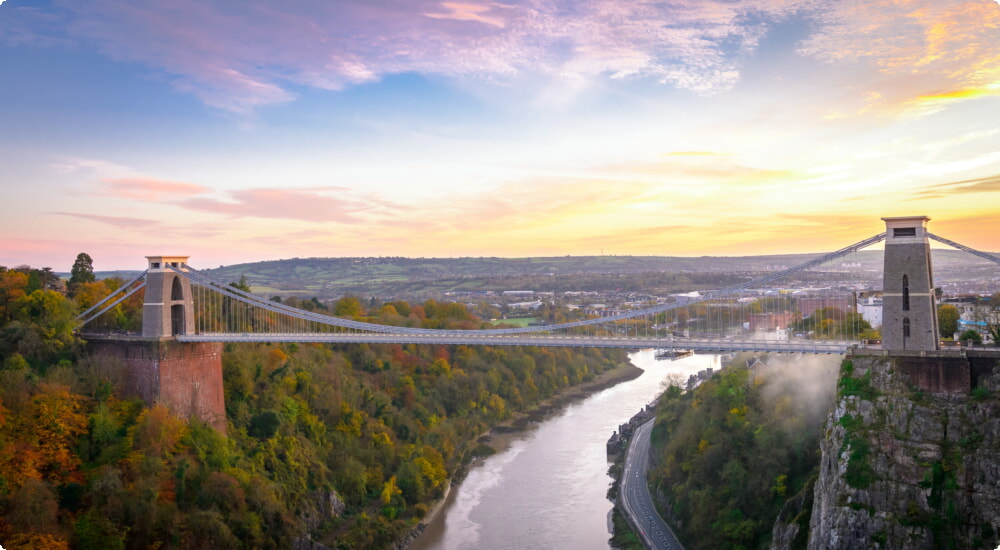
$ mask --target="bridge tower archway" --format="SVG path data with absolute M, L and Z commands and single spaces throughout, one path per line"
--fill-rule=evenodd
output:
M 176 271 L 184 271 L 184 266 L 188 260 L 188 256 L 147 256 L 148 264 L 143 312 L 143 338 L 168 338 L 180 335 L 192 334 L 194 325 L 194 310 L 190 280 Z

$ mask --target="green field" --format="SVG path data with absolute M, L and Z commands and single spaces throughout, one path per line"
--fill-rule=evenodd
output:
M 497 324 L 501 324 L 513 325 L 519 327 L 525 327 L 534 322 L 538 320 L 536 317 L 521 317 L 519 318 L 498 319 L 492 323 Z

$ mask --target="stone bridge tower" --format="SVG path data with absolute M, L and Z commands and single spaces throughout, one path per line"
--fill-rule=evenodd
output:
M 223 345 L 217 342 L 180 342 L 176 337 L 195 334 L 195 316 L 190 280 L 172 270 L 183 271 L 187 256 L 147 256 L 148 263 L 143 310 L 143 328 L 141 337 L 90 340 L 89 345 L 92 354 L 109 357 L 122 365 L 123 392 L 142 399 L 149 405 L 163 404 L 176 416 L 201 419 L 222 433 L 226 433 L 226 420 L 221 359 Z
M 891 351 L 913 350 L 918 351 L 930 351 L 939 349 L 939 336 L 936 301 L 932 275 L 931 255 L 926 225 L 930 218 L 923 216 L 882 218 L 886 225 L 884 259 L 882 348 Z
M 182 270 L 188 259 L 188 256 L 147 256 L 148 264 L 143 311 L 143 326 L 142 335 L 146 338 L 160 338 L 194 333 L 194 316 L 190 280 L 172 270 Z

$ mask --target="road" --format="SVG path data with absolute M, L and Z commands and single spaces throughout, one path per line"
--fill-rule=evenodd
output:
M 841 354 L 858 343 L 847 341 L 795 340 L 731 340 L 707 338 L 676 338 L 669 340 L 659 337 L 592 336 L 568 335 L 505 335 L 487 334 L 474 330 L 464 331 L 442 330 L 433 334 L 344 332 L 297 333 L 205 333 L 176 335 L 177 340 L 183 342 L 275 342 L 376 343 L 419 344 L 543 346 L 554 347 L 596 347 L 632 349 L 661 348 L 689 349 L 696 351 L 739 352 L 745 351 L 789 353 Z M 97 333 L 84 333 L 85 337 L 93 339 L 105 338 L 126 339 Z
M 631 439 L 624 464 L 620 486 L 620 501 L 627 517 L 635 528 L 646 548 L 657 550 L 684 550 L 679 542 L 670 528 L 657 512 L 650 496 L 646 479 L 649 463 L 650 437 L 654 420 L 650 420 L 638 427 Z

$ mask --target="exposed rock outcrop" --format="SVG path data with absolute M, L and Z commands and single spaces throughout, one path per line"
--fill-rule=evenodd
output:
M 327 491 L 321 490 L 311 492 L 308 498 L 303 501 L 300 511 L 300 516 L 306 526 L 308 534 L 314 532 L 324 523 L 332 520 L 342 515 L 346 509 L 346 505 L 335 491 Z M 307 535 L 298 538 L 293 543 L 292 550 L 332 550 L 327 546 L 313 540 L 311 536 Z
M 811 478 L 799 493 L 787 501 L 780 511 L 772 531 L 772 548 L 779 548 L 788 550 L 804 548 L 808 540 L 810 514 L 814 498 L 815 478 Z
M 346 505 L 335 491 L 314 491 L 309 494 L 309 498 L 302 502 L 302 506 L 300 510 L 300 516 L 305 523 L 308 532 L 312 532 L 325 522 L 335 519 L 344 513 L 346 509 Z
M 853 355 L 843 364 L 835 408 L 828 418 L 821 446 L 822 456 L 809 527 L 808 548 L 840 550 L 865 548 L 917 549 L 928 548 L 995 548 L 1000 542 L 1000 370 L 979 376 L 972 392 L 934 393 L 918 390 L 911 379 L 899 369 L 899 358 Z M 774 548 L 790 548 L 793 537 L 787 517 L 775 526 Z

